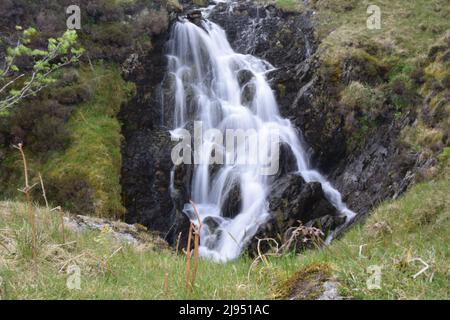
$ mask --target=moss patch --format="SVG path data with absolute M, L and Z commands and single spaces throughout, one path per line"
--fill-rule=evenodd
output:
M 120 126 L 116 116 L 121 106 L 133 93 L 133 87 L 123 81 L 116 66 L 98 65 L 93 69 L 83 68 L 80 73 L 84 83 L 93 88 L 94 92 L 93 99 L 78 107 L 69 121 L 68 127 L 71 134 L 71 144 L 67 149 L 54 155 L 43 167 L 43 176 L 51 181 L 51 199 L 69 209 L 77 212 L 94 213 L 99 216 L 118 217 L 125 213 L 121 201 L 120 174 L 121 162 L 120 145 L 121 141 Z

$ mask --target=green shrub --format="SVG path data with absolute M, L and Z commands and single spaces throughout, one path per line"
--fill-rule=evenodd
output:
M 344 89 L 340 94 L 340 101 L 347 111 L 359 111 L 369 115 L 377 114 L 377 111 L 382 108 L 384 100 L 385 99 L 383 93 L 378 89 L 362 84 L 359 82 L 353 81 L 346 87 Z
M 445 147 L 438 157 L 440 162 L 443 166 L 447 166 L 450 167 L 450 147 Z

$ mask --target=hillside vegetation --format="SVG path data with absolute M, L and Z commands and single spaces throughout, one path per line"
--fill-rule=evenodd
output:
M 110 229 L 105 228 L 100 231 L 88 230 L 77 232 L 66 229 L 63 243 L 59 215 L 44 208 L 35 208 L 34 212 L 37 218 L 38 234 L 37 258 L 32 258 L 31 231 L 25 207 L 22 203 L 0 202 L 0 299 L 9 299 L 230 299 L 317 298 L 323 291 L 322 282 L 332 279 L 338 283 L 339 293 L 345 298 L 374 299 L 450 299 L 448 284 L 450 279 L 449 251 L 450 203 L 448 196 L 450 189 L 449 173 L 448 168 L 439 178 L 416 185 L 398 200 L 387 202 L 376 209 L 365 224 L 356 226 L 342 238 L 326 248 L 308 251 L 300 255 L 290 254 L 280 257 L 268 257 L 265 262 L 253 263 L 253 259 L 245 256 L 223 265 L 201 259 L 196 284 L 192 291 L 185 289 L 185 258 L 149 236 L 146 244 L 136 245 L 122 243 L 112 236 Z M 67 274 L 71 265 L 79 266 L 81 274 L 80 290 L 67 289 L 67 281 L 72 274 Z M 380 289 L 369 290 L 367 286 L 371 266 L 381 267 Z
M 79 63 L 71 65 L 58 72 L 56 83 L 20 104 L 7 116 L 0 116 L 0 199 L 5 200 L 15 199 L 21 182 L 21 170 L 20 155 L 12 146 L 22 142 L 30 164 L 32 183 L 36 183 L 40 172 L 47 187 L 50 202 L 77 213 L 115 218 L 123 217 L 125 210 L 121 202 L 120 172 L 122 163 L 120 150 L 122 137 L 118 114 L 123 104 L 136 94 L 134 83 L 125 81 L 121 66 L 131 54 L 145 55 L 152 51 L 152 37 L 165 30 L 168 24 L 167 6 L 173 6 L 176 1 L 141 0 L 111 1 L 101 0 L 89 1 L 81 0 L 80 5 L 83 20 L 82 29 L 78 31 L 79 45 L 85 49 Z M 24 28 L 31 26 L 38 30 L 29 43 L 32 49 L 46 45 L 48 37 L 58 37 L 65 29 L 66 14 L 65 9 L 71 1 L 48 1 L 44 4 L 25 0 L 12 1 L 1 1 L 0 6 L 0 27 L 11 32 L 1 34 L 0 53 L 15 43 L 16 21 L 20 21 Z M 27 69 L 27 58 L 18 61 Z
M 67 219 L 73 214 L 88 214 L 119 219 L 124 213 L 120 198 L 120 124 L 116 116 L 120 108 L 135 92 L 134 86 L 122 78 L 119 64 L 129 52 L 119 52 L 119 47 L 143 52 L 151 48 L 151 36 L 130 37 L 131 25 L 123 29 L 120 21 L 130 7 L 139 6 L 148 1 L 94 1 L 90 8 L 89 33 L 82 35 L 89 56 L 78 66 L 65 70 L 57 87 L 25 103 L 8 119 L 0 118 L 0 281 L 0 299 L 270 299 L 291 298 L 316 299 L 323 293 L 323 282 L 335 282 L 341 297 L 348 299 L 450 299 L 450 249 L 450 131 L 450 33 L 450 6 L 446 0 L 389 1 L 325 0 L 310 1 L 308 7 L 293 0 L 271 1 L 287 12 L 299 10 L 314 10 L 318 44 L 319 74 L 335 92 L 323 92 L 324 105 L 339 106 L 330 111 L 329 119 L 332 124 L 335 114 L 345 114 L 348 149 L 357 149 L 378 124 L 376 120 L 381 113 L 391 114 L 397 119 L 416 113 L 416 121 L 404 128 L 399 138 L 423 162 L 434 159 L 415 184 L 399 198 L 388 200 L 371 211 L 364 223 L 356 225 L 329 246 L 296 254 L 292 253 L 256 260 L 246 255 L 222 265 L 201 259 L 195 288 L 185 289 L 185 258 L 180 247 L 179 254 L 161 244 L 161 240 L 151 235 L 141 244 L 129 244 L 115 239 L 109 229 L 76 231 L 65 227 L 63 235 L 59 211 L 46 208 L 38 186 L 33 191 L 33 213 L 36 218 L 36 244 L 34 254 L 32 229 L 27 209 L 18 190 L 23 184 L 22 165 L 19 153 L 10 145 L 23 140 L 33 182 L 39 183 L 38 173 L 42 174 L 51 205 L 62 205 Z M 366 29 L 367 8 L 370 3 L 380 6 L 382 14 L 382 30 Z M 67 288 L 71 265 L 80 267 L 80 290 Z M 166 27 L 168 14 L 158 1 L 153 20 Z M 139 24 L 141 34 L 157 35 L 160 31 L 155 25 L 146 25 L 146 14 Z M 373 275 L 374 266 L 381 271 L 379 289 L 371 289 L 366 285 Z M 349 77 L 342 73 L 343 64 L 357 66 Z M 23 21 L 39 24 L 47 19 L 36 21 L 29 17 Z M 7 7 L 13 1 L 5 1 L 0 7 Z

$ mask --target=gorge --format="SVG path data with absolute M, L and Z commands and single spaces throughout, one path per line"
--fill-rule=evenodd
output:
M 364 149 L 346 154 L 345 137 L 338 126 L 330 131 L 324 125 L 328 120 L 315 105 L 316 93 L 324 83 L 318 75 L 317 57 L 310 12 L 302 13 L 285 13 L 272 6 L 263 6 L 245 1 L 210 3 L 203 10 L 186 2 L 184 12 L 176 15 L 168 32 L 158 37 L 155 48 L 145 64 L 147 72 L 140 96 L 151 97 L 142 103 L 136 99 L 123 108 L 125 144 L 123 150 L 122 184 L 128 223 L 139 222 L 156 231 L 174 245 L 181 234 L 181 245 L 186 245 L 186 234 L 189 224 L 186 214 L 195 222 L 189 199 L 198 204 L 205 227 L 202 233 L 202 253 L 216 260 L 235 258 L 245 247 L 255 252 L 257 239 L 270 238 L 283 242 L 288 229 L 301 224 L 318 227 L 329 240 L 355 216 L 345 205 L 347 201 L 351 208 L 362 215 L 375 203 L 389 194 L 400 192 L 411 182 L 405 179 L 402 172 L 396 172 L 397 176 L 381 181 L 363 168 L 369 162 L 371 172 L 393 171 L 386 158 L 394 155 L 398 147 L 387 140 L 386 135 L 394 137 L 397 125 L 388 130 L 380 129 Z M 274 177 L 261 177 L 238 166 L 179 165 L 172 169 L 170 154 L 174 144 L 167 132 L 177 137 L 177 130 L 185 128 L 192 130 L 194 120 L 200 120 L 205 128 L 232 129 L 257 129 L 259 137 L 268 136 L 268 128 L 274 128 L 280 131 L 280 172 Z M 215 143 L 210 138 L 202 144 L 209 151 Z M 394 181 L 396 185 L 380 193 L 383 185 L 392 185 Z M 344 191 L 344 200 L 333 184 Z M 212 154 L 204 150 L 206 163 Z M 319 171 L 329 176 L 330 183 Z M 402 126 L 409 121 L 404 117 Z M 362 182 L 368 189 L 360 188 Z

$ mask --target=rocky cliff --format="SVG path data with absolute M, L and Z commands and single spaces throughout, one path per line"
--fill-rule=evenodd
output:
M 341 57 L 336 57 L 336 62 L 330 66 L 327 56 L 315 34 L 316 19 L 313 10 L 307 9 L 289 13 L 273 5 L 263 5 L 250 1 L 237 1 L 230 4 L 220 3 L 214 8 L 209 18 L 224 28 L 234 49 L 240 53 L 256 55 L 270 62 L 277 69 L 268 76 L 276 92 L 282 115 L 293 122 L 309 148 L 310 160 L 341 192 L 348 206 L 362 217 L 373 207 L 385 199 L 398 196 L 414 181 L 418 172 L 433 165 L 435 158 L 419 159 L 418 154 L 410 151 L 399 137 L 402 130 L 412 124 L 418 116 L 412 108 L 400 113 L 389 96 L 379 98 L 377 112 L 366 112 L 368 126 L 364 122 L 361 115 L 343 107 L 342 92 L 353 84 L 360 83 L 374 86 L 388 84 L 390 67 L 375 58 L 384 49 L 362 43 L 355 43 L 355 53 Z M 177 200 L 170 196 L 168 183 L 170 178 L 169 141 L 167 129 L 171 127 L 170 86 L 164 79 L 165 64 L 164 45 L 169 36 L 170 29 L 159 37 L 154 50 L 150 56 L 142 58 L 144 68 L 138 72 L 142 77 L 138 98 L 122 110 L 124 122 L 125 143 L 123 149 L 124 163 L 122 173 L 124 203 L 128 210 L 127 221 L 140 222 L 169 236 L 172 243 L 177 233 L 186 229 L 187 222 L 182 213 L 180 205 L 189 197 L 189 170 L 176 169 Z M 280 237 L 289 227 L 302 223 L 321 227 L 325 231 L 343 223 L 326 200 L 320 187 L 295 180 L 288 171 L 277 179 L 277 191 L 269 200 L 272 216 L 269 222 L 261 228 L 258 236 Z M 197 6 L 187 1 L 183 3 L 185 10 L 176 14 L 189 17 L 193 21 L 202 18 L 195 11 Z M 282 158 L 282 166 L 289 162 L 289 149 Z M 238 203 L 240 195 L 236 192 L 231 202 Z M 352 117 L 357 124 L 352 126 Z

